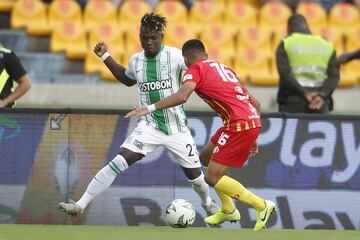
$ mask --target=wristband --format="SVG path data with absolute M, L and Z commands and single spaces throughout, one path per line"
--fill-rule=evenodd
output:
M 105 52 L 101 57 L 104 62 L 108 57 L 110 57 L 110 54 L 107 52 Z
M 156 110 L 155 104 L 150 104 L 152 105 L 148 105 L 147 108 L 150 113 L 155 112 L 153 111 L 157 111 Z

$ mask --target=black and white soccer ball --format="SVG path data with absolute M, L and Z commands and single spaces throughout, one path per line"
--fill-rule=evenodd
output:
M 165 220 L 167 224 L 168 225 L 175 228 L 183 228 L 191 226 L 194 222 L 195 220 L 196 212 L 192 204 L 186 200 L 182 199 L 176 199 L 172 201 L 171 201 L 166 208 L 165 215 Z

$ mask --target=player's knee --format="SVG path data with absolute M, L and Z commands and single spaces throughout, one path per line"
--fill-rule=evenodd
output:
M 118 155 L 121 155 L 126 161 L 128 165 L 129 166 L 133 165 L 136 162 L 142 159 L 144 156 L 143 154 L 134 152 L 125 148 L 121 147 L 119 152 Z
M 216 185 L 216 182 L 214 177 L 209 175 L 210 174 L 206 174 L 205 177 L 205 182 L 209 185 L 213 187 Z
M 115 156 L 115 158 L 111 161 L 110 161 L 108 165 L 115 173 L 119 174 L 123 172 L 130 167 L 126 160 L 122 155 L 119 154 Z
M 188 180 L 192 180 L 196 179 L 201 176 L 202 172 L 200 168 L 186 168 L 182 167 L 183 171 L 186 176 Z
M 203 166 L 207 167 L 209 163 L 209 159 L 208 154 L 207 154 L 202 151 L 199 156 L 201 162 Z
M 197 186 L 201 186 L 205 184 L 206 184 L 204 178 L 204 174 L 200 171 L 199 170 L 200 174 L 196 177 L 195 177 L 192 179 L 188 178 L 188 180 L 192 185 Z

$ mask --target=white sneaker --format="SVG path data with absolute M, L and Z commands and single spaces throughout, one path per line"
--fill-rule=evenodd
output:
M 64 211 L 64 212 L 70 216 L 74 217 L 80 215 L 82 215 L 81 214 L 83 210 L 80 206 L 76 204 L 76 202 L 70 199 L 69 199 L 68 203 L 62 202 L 61 201 L 58 205 L 58 209 L 60 209 Z
M 208 216 L 210 216 L 216 214 L 219 209 L 219 208 L 216 204 L 216 203 L 212 201 L 209 205 L 203 205 L 202 203 L 202 206 L 206 212 Z
M 259 231 L 263 229 L 266 225 L 271 214 L 275 211 L 275 207 L 276 207 L 275 203 L 269 200 L 265 200 L 265 207 L 264 209 L 260 211 L 256 211 L 256 223 L 254 227 L 254 231 Z

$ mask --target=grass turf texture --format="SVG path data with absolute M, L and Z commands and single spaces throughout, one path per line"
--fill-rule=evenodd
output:
M 210 240 L 239 239 L 250 240 L 356 240 L 360 240 L 360 231 L 330 230 L 267 230 L 260 232 L 254 232 L 250 229 L 245 229 L 197 228 L 175 229 L 168 227 L 131 227 L 109 226 L 81 226 L 59 225 L 30 225 L 14 224 L 10 225 L 4 224 L 0 224 L 0 240 L 100 240 L 116 240 L 120 239 L 133 240 L 199 240 L 203 239 Z

